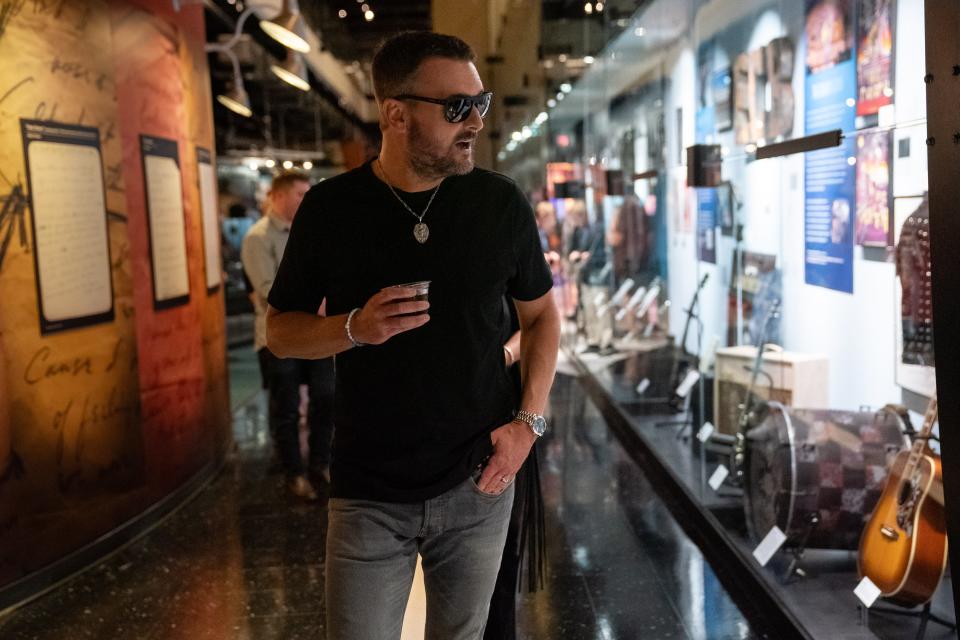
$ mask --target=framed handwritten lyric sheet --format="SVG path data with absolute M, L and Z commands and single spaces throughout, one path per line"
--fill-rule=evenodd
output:
M 153 277 L 154 307 L 157 311 L 189 303 L 190 297 L 189 278 L 181 174 L 178 155 L 177 142 L 173 140 L 143 135 L 140 136 L 146 193 L 150 251 Z
M 222 269 L 220 249 L 221 236 L 217 202 L 218 192 L 217 181 L 210 151 L 197 146 L 197 159 L 200 199 L 201 203 L 203 236 L 204 240 L 205 272 L 206 284 L 208 293 L 214 293 L 220 287 L 222 276 Z
M 35 245 L 34 253 L 41 334 L 45 334 L 78 327 L 112 321 L 114 317 L 114 302 L 103 170 L 98 129 L 55 122 L 20 119 L 32 214 L 31 218 Z

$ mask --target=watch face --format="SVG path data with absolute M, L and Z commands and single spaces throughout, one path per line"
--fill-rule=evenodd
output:
M 537 416 L 533 421 L 531 425 L 532 429 L 537 436 L 542 436 L 545 434 L 547 426 L 546 421 L 542 416 Z

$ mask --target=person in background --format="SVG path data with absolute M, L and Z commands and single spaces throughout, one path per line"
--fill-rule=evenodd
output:
M 334 366 L 333 358 L 313 359 L 278 358 L 266 347 L 266 321 L 267 299 L 286 247 L 291 225 L 305 194 L 310 188 L 307 174 L 294 170 L 280 172 L 273 180 L 268 196 L 268 212 L 254 224 L 244 238 L 241 252 L 244 269 L 252 285 L 256 317 L 255 346 L 267 381 L 270 429 L 291 494 L 307 500 L 316 500 L 318 495 L 306 472 L 300 445 L 299 429 L 300 415 L 300 383 L 305 382 L 308 388 L 307 422 L 309 430 L 309 471 L 314 478 L 329 482 L 330 451 L 333 429 Z
M 562 245 L 562 240 L 555 207 L 549 200 L 543 200 L 536 205 L 535 212 L 541 247 L 552 274 L 554 299 L 559 309 L 564 309 L 566 305 L 566 299 L 565 282 L 561 255 Z
M 580 272 L 584 264 L 589 260 L 594 241 L 594 233 L 588 221 L 585 203 L 581 200 L 576 200 L 568 207 L 563 226 L 562 240 L 563 248 L 562 253 L 565 272 L 565 282 L 567 289 L 565 300 L 564 315 L 571 320 L 575 315 L 579 297 Z
M 542 249 L 545 254 L 554 254 L 558 259 L 561 246 L 561 242 L 560 231 L 558 227 L 556 211 L 553 204 L 547 200 L 543 200 L 537 204 L 535 209 L 537 225 Z

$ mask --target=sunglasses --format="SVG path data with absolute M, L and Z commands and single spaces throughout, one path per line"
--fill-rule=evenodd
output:
M 457 95 L 442 99 L 438 99 L 407 94 L 403 94 L 393 97 L 398 100 L 411 100 L 442 105 L 444 109 L 444 117 L 448 123 L 459 123 L 468 118 L 473 108 L 476 107 L 481 118 L 485 117 L 490 107 L 492 99 L 492 92 L 484 92 L 474 96 L 467 96 Z

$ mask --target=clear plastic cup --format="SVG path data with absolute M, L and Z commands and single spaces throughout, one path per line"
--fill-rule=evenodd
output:
M 406 288 L 415 289 L 416 293 L 413 297 L 401 299 L 399 299 L 395 302 L 428 301 L 428 294 L 431 281 L 419 281 L 416 282 L 394 285 L 393 288 Z M 419 315 L 426 312 L 415 312 L 417 313 L 404 314 L 402 315 L 408 316 Z

